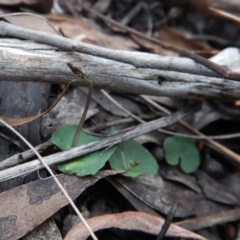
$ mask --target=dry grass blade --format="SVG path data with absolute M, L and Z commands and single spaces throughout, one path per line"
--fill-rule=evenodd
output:
M 11 126 L 19 126 L 33 121 L 41 117 L 51 111 L 57 104 L 61 99 L 71 84 L 75 82 L 79 82 L 77 80 L 73 80 L 66 86 L 60 95 L 52 105 L 45 111 L 37 115 L 32 116 L 24 118 L 9 118 L 2 116 L 0 116 L 0 120 L 1 119 L 5 122 Z M 1 122 L 0 124 L 1 126 Z
M 237 23 L 238 24 L 240 24 L 240 19 L 239 17 L 232 14 L 228 13 L 224 11 L 213 8 L 209 8 L 209 10 L 210 10 L 217 14 L 218 15 L 227 19 L 229 19 Z

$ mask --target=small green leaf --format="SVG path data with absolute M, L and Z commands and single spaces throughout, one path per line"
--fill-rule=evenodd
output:
M 122 171 L 127 171 L 122 175 L 132 177 L 136 177 L 140 174 L 149 173 L 157 173 L 158 169 L 158 165 L 155 159 L 154 158 L 147 149 L 142 146 L 135 141 L 134 140 L 130 140 L 118 145 L 118 147 L 114 154 L 113 154 L 109 160 L 111 167 L 113 170 Z
M 80 176 L 93 175 L 97 173 L 100 169 L 104 167 L 105 164 L 109 159 L 115 151 L 117 149 L 117 145 L 106 150 L 101 151 L 97 151 L 83 156 L 63 163 L 58 165 L 58 168 L 60 171 L 70 175 L 76 175 L 80 177 Z
M 63 163 L 58 165 L 59 170 L 67 174 L 72 175 L 82 176 L 94 174 L 98 172 L 105 164 L 112 155 L 117 148 L 117 145 L 106 150 L 100 150 L 74 159 Z M 51 141 L 54 144 L 62 150 L 70 150 L 71 146 L 75 133 L 77 129 L 77 126 L 71 125 L 66 125 L 62 127 L 52 136 Z M 78 146 L 82 145 L 98 140 L 99 138 L 95 136 L 86 133 L 82 131 L 78 140 L 77 145 Z
M 191 173 L 195 171 L 196 171 L 200 164 L 200 159 L 199 152 L 194 143 L 189 139 L 177 136 L 167 137 L 166 139 L 163 146 L 165 151 L 165 158 L 167 162 L 171 165 L 178 165 L 180 160 L 180 168 L 186 173 Z
M 57 131 L 52 137 L 51 140 L 52 143 L 62 150 L 67 150 L 71 149 L 72 142 L 76 131 L 77 130 L 77 126 L 73 125 L 65 125 L 60 128 Z M 88 134 L 83 131 L 82 131 L 78 140 L 77 145 L 78 146 L 90 143 L 99 139 L 99 137 Z

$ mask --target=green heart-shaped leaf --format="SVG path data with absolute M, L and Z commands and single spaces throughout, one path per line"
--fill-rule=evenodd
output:
M 76 129 L 77 131 L 77 126 L 73 125 L 65 125 L 60 128 L 57 131 L 52 137 L 51 140 L 52 143 L 62 150 L 67 150 L 71 149 L 72 142 L 75 135 Z M 83 131 L 82 131 L 78 140 L 77 145 L 78 146 L 90 143 L 99 139 L 99 137 L 88 134 Z
M 146 148 L 145 148 L 134 140 L 130 140 L 122 143 L 123 144 L 119 144 L 117 149 L 114 153 L 109 160 L 112 169 L 118 171 L 126 171 L 123 175 L 131 177 L 136 177 L 140 174 L 149 173 L 153 173 L 151 174 L 157 173 L 158 169 L 158 165 L 155 159 Z
M 180 168 L 186 173 L 191 173 L 197 170 L 200 164 L 200 159 L 199 152 L 194 143 L 189 139 L 177 136 L 167 137 L 166 139 L 163 146 L 165 151 L 165 158 L 167 162 L 171 165 L 178 165 L 180 160 Z
M 117 148 L 117 145 L 106 150 L 100 150 L 74 159 L 63 163 L 58 165 L 59 170 L 67 174 L 80 176 L 84 176 L 97 173 L 105 164 L 112 155 Z M 57 146 L 62 150 L 70 150 L 71 146 L 77 127 L 72 125 L 65 125 L 58 130 L 51 138 L 51 142 Z M 78 146 L 82 145 L 98 140 L 99 138 L 95 136 L 86 133 L 82 131 L 78 140 L 77 145 Z
M 97 173 L 100 169 L 104 167 L 105 164 L 109 159 L 117 148 L 118 147 L 114 146 L 106 150 L 98 151 L 88 154 L 72 160 L 63 163 L 58 165 L 58 169 L 62 172 L 66 173 L 66 174 L 79 176 L 93 175 Z

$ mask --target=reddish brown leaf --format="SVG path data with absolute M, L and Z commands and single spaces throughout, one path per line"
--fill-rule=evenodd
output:
M 95 217 L 88 220 L 87 221 L 92 230 L 95 232 L 99 230 L 110 228 L 117 228 L 127 230 L 133 230 L 145 232 L 151 234 L 157 235 L 160 231 L 161 227 L 165 221 L 155 216 L 144 213 L 138 212 L 125 212 L 118 214 L 111 214 Z M 167 232 L 166 236 L 169 236 L 181 238 L 190 238 L 202 240 L 206 239 L 201 236 L 184 229 L 175 225 L 176 224 L 171 224 L 169 229 Z M 69 231 L 64 240 L 85 240 L 89 236 L 89 232 L 82 223 L 79 223 Z

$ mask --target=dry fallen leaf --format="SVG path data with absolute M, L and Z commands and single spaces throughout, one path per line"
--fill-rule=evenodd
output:
M 150 174 L 143 174 L 133 179 L 129 179 L 119 176 L 115 178 L 122 186 L 133 194 L 139 199 L 149 206 L 161 212 L 161 213 L 168 214 L 171 208 L 172 204 L 176 201 L 176 197 L 169 191 L 165 188 L 169 188 L 169 185 L 166 185 L 166 183 L 159 175 L 155 174 L 156 175 Z M 195 215 L 190 206 L 188 209 L 188 205 L 183 206 L 181 203 L 176 214 L 176 217 L 187 217 Z
M 33 121 L 41 117 L 49 112 L 55 107 L 67 90 L 72 83 L 76 81 L 71 81 L 64 89 L 62 92 L 53 104 L 45 111 L 39 114 L 32 116 L 31 116 L 24 118 L 9 118 L 2 116 L 0 116 L 0 120 L 1 119 L 7 123 L 11 126 L 19 126 Z M 1 122 L 0 124 L 1 126 Z
M 3 19 L 4 19 L 10 23 L 17 26 L 23 27 L 34 30 L 42 31 L 47 32 L 53 34 L 57 34 L 56 31 L 47 24 L 42 20 L 39 18 L 35 17 L 31 15 L 25 15 L 22 13 L 24 15 L 9 16 L 4 16 Z M 40 17 L 44 19 L 46 19 L 47 18 L 43 15 L 36 14 Z
M 52 178 L 50 178 L 43 180 L 38 180 L 12 189 L 1 193 L 0 196 L 0 210 L 1 214 L 0 219 L 0 239 L 5 239 L 12 240 L 19 239 L 27 233 L 34 229 L 64 206 L 68 204 L 68 201 L 62 193 L 57 185 Z M 104 177 L 114 174 L 114 171 L 103 171 L 93 176 L 78 178 L 73 176 L 59 175 L 58 179 L 68 192 L 72 199 L 74 199 L 80 195 L 85 189 L 99 180 Z
M 200 185 L 204 193 L 207 198 L 217 202 L 232 205 L 238 205 L 238 199 L 233 195 L 229 192 L 227 188 L 225 188 L 214 179 L 212 178 L 202 171 L 199 170 L 195 173 L 194 174 L 195 176 L 199 185 Z
M 125 213 L 113 214 L 109 214 L 92 218 L 87 221 L 92 230 L 95 232 L 99 230 L 110 228 L 117 228 L 125 230 L 132 230 L 145 232 L 150 234 L 157 235 L 160 231 L 161 227 L 164 222 L 164 220 L 152 215 L 144 213 L 138 212 L 123 212 Z M 169 236 L 181 238 L 191 238 L 201 240 L 206 239 L 199 235 L 191 232 L 175 225 L 176 224 L 171 224 L 165 236 Z M 82 223 L 79 223 L 69 231 L 64 240 L 85 240 L 89 236 L 89 232 L 86 229 Z
M 48 15 L 47 20 L 56 27 L 60 29 L 64 36 L 71 38 L 75 40 L 86 42 L 100 46 L 108 48 L 116 49 L 121 50 L 132 50 L 137 48 L 137 45 L 130 40 L 125 37 L 107 34 L 95 24 L 92 21 L 73 19 L 72 18 L 60 15 Z
M 190 51 L 198 51 L 209 50 L 209 48 L 206 44 L 200 43 L 194 40 L 188 39 L 183 35 L 171 29 L 167 28 L 162 28 L 155 32 L 155 37 L 160 40 L 168 43 L 180 48 Z

